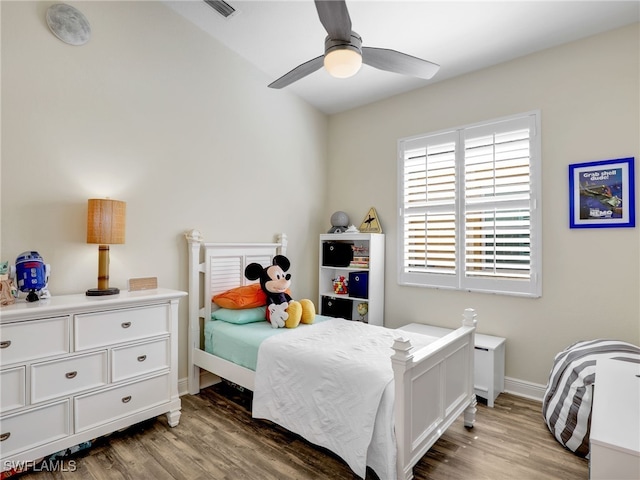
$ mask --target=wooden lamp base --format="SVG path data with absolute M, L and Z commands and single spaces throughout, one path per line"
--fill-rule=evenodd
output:
M 103 289 L 97 289 L 99 288 L 92 289 L 88 289 L 86 292 L 86 296 L 103 296 L 108 295 L 119 294 L 120 290 L 119 289 L 114 287 L 109 287 L 111 288 Z
M 98 283 L 98 288 L 90 289 L 86 291 L 86 296 L 102 296 L 118 294 L 120 293 L 120 289 L 113 287 L 109 287 L 109 245 L 99 245 L 99 260 Z

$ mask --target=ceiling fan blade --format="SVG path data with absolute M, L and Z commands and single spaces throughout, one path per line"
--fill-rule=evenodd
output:
M 287 86 L 299 80 L 321 68 L 323 66 L 324 56 L 319 56 L 298 66 L 267 86 L 270 88 L 279 89 Z
M 331 39 L 349 41 L 351 33 L 352 24 L 346 4 L 344 0 L 315 0 L 316 7 L 321 22 Z
M 371 47 L 362 47 L 362 59 L 363 63 L 382 70 L 416 77 L 426 79 L 432 78 L 439 70 L 440 66 L 434 63 L 406 54 L 394 50 Z

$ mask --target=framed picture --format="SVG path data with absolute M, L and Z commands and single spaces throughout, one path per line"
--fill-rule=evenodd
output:
M 569 165 L 569 188 L 570 228 L 600 228 L 623 227 L 635 227 L 634 157 L 618 159 L 607 160 Z

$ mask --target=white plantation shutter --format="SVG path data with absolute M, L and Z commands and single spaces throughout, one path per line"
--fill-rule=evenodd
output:
M 399 283 L 406 285 L 418 285 L 533 296 L 541 296 L 540 272 L 540 228 L 539 199 L 540 141 L 538 133 L 539 113 L 534 113 L 453 130 L 399 141 L 399 230 L 401 237 L 399 257 Z
M 432 136 L 427 139 L 419 139 L 415 142 L 407 141 L 403 156 L 403 204 L 406 213 L 403 218 L 403 263 L 406 283 L 421 283 L 422 279 L 437 275 L 443 277 L 441 281 L 447 283 L 451 286 L 455 286 L 456 262 L 456 165 L 455 159 L 456 149 L 456 132 L 451 132 Z

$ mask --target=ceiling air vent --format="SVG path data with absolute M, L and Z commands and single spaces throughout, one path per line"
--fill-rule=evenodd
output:
M 233 15 L 237 10 L 223 0 L 204 0 L 206 3 L 224 17 L 227 18 Z

